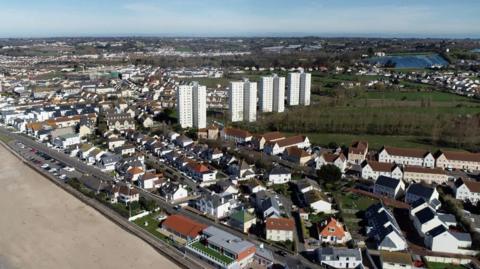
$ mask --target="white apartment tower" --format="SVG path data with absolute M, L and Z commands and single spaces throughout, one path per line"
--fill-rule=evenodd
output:
M 243 107 L 244 111 L 243 116 L 244 121 L 252 122 L 256 121 L 257 99 L 257 83 L 246 80 L 245 82 L 244 80 L 244 102 Z
M 177 107 L 178 117 L 179 123 L 182 128 L 186 128 L 193 127 L 198 129 L 202 128 L 206 128 L 206 87 L 199 85 L 196 81 L 191 85 L 180 85 L 177 90 Z
M 287 78 L 288 82 L 287 102 L 289 106 L 294 106 L 299 105 L 300 87 L 300 73 L 289 73 Z
M 266 76 L 261 78 L 260 85 L 259 100 L 260 98 L 260 110 L 263 112 L 284 112 L 285 84 L 285 77 L 279 77 L 275 74 L 272 76 Z
M 257 88 L 257 83 L 246 80 L 240 81 L 230 82 L 229 97 L 229 104 L 230 120 L 233 122 L 243 121 L 247 121 L 252 122 L 256 120 L 256 110 Z
M 306 73 L 302 72 L 300 76 L 300 94 L 299 99 L 300 105 L 307 106 L 311 105 L 310 104 L 311 86 L 311 73 Z
M 231 122 L 234 122 L 243 121 L 243 103 L 244 95 L 243 86 L 244 82 L 240 81 L 235 81 L 237 82 L 230 82 L 229 97 L 229 110 L 230 118 Z
M 294 73 L 288 73 L 288 84 L 287 101 L 289 106 L 303 105 L 307 106 L 310 105 L 311 83 L 311 73 L 298 72 Z

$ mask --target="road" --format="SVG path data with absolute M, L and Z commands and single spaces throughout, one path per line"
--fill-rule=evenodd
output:
M 258 245 L 263 244 L 266 248 L 273 252 L 276 262 L 286 264 L 291 268 L 320 268 L 320 266 L 311 262 L 301 255 L 290 255 L 284 256 L 276 254 L 284 249 L 275 246 L 266 244 L 254 235 L 247 235 L 237 230 L 219 223 L 204 216 L 199 215 L 183 208 L 176 210 L 173 205 L 167 202 L 161 197 L 157 195 L 136 187 L 140 194 L 143 197 L 155 200 L 163 210 L 170 214 L 181 214 L 191 218 L 199 222 L 214 226 L 227 231 L 243 239 L 248 240 Z M 90 175 L 100 180 L 114 181 L 113 177 L 105 173 L 93 166 L 88 165 L 75 158 L 73 158 L 65 154 L 33 140 L 32 138 L 19 134 L 11 132 L 3 127 L 0 127 L 0 134 L 22 143 L 29 147 L 45 153 L 68 166 L 73 167 L 79 172 Z M 180 174 L 187 183 L 190 180 L 182 175 L 174 168 L 170 167 L 173 171 Z

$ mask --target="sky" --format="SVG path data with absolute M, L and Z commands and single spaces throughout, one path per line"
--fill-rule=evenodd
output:
M 130 36 L 134 35 L 157 36 L 303 36 L 307 35 L 330 36 L 406 37 L 431 37 L 480 38 L 480 0 L 474 0 L 244 0 L 52 0 L 0 0 L 0 37 L 46 37 L 69 36 Z

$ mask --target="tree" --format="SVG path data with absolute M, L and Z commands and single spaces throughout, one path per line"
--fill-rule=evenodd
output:
M 330 164 L 326 164 L 328 165 L 323 165 L 319 171 L 317 172 L 319 180 L 324 180 L 331 183 L 334 182 L 338 182 L 341 178 L 342 174 L 339 168 L 334 165 Z

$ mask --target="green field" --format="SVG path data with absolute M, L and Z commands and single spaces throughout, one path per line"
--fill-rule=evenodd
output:
M 153 215 L 151 214 L 144 217 L 134 220 L 133 222 L 137 225 L 150 233 L 156 237 L 168 243 L 170 243 L 171 240 L 169 238 L 157 231 L 157 228 L 159 228 L 159 221 L 155 220 Z M 145 226 L 146 223 L 148 223 L 148 226 Z
M 461 265 L 458 265 L 442 263 L 432 262 L 428 262 L 427 264 L 427 268 L 430 269 L 464 269 L 467 268 Z
M 408 136 L 398 136 L 376 135 L 353 135 L 349 134 L 327 133 L 301 133 L 307 136 L 314 145 L 321 145 L 326 146 L 331 143 L 335 143 L 340 146 L 344 145 L 349 146 L 353 141 L 362 140 L 368 141 L 370 149 L 379 149 L 385 145 L 396 147 L 414 148 L 421 148 L 431 150 L 439 149 L 450 150 L 458 149 L 450 147 L 437 147 L 427 143 L 422 140 L 422 137 Z M 295 135 L 295 133 L 284 133 L 290 136 L 291 135 Z

